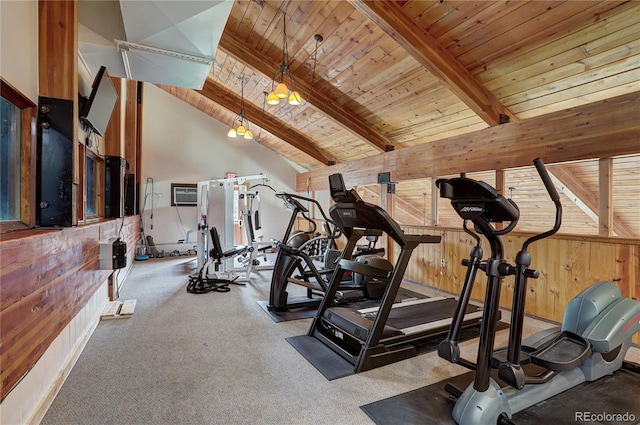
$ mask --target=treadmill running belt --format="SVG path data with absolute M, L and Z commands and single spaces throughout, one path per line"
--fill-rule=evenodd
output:
M 387 325 L 400 330 L 414 326 L 438 321 L 446 319 L 451 319 L 455 311 L 458 302 L 453 298 L 448 298 L 437 301 L 410 305 L 403 307 L 392 308 L 386 323 Z M 466 311 L 466 314 L 482 310 L 480 308 L 469 304 Z M 364 314 L 370 320 L 374 320 L 376 312 Z

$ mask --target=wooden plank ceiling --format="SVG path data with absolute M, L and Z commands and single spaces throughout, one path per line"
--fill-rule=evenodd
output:
M 341 163 L 469 133 L 505 122 L 523 120 L 635 92 L 640 94 L 640 1 L 421 1 L 294 1 L 248 0 L 235 1 L 215 58 L 215 66 L 202 91 L 163 86 L 165 90 L 230 127 L 240 110 L 241 81 L 244 85 L 245 112 L 256 141 L 306 170 L 316 170 L 334 162 Z M 555 177 L 569 188 L 564 193 L 592 226 L 589 210 L 597 212 L 597 168 L 590 163 L 555 167 Z M 304 102 L 301 106 L 265 105 L 265 93 L 272 89 L 272 79 L 283 58 L 283 22 L 285 17 L 289 64 Z M 424 182 L 400 190 L 410 216 L 424 210 Z M 616 178 L 638 188 L 638 160 L 622 161 Z M 640 236 L 640 221 L 637 216 L 623 219 L 615 233 Z M 614 196 L 615 214 L 621 216 L 628 205 L 624 198 Z M 323 41 L 317 44 L 314 34 L 322 35 Z M 317 45 L 317 64 L 313 59 Z

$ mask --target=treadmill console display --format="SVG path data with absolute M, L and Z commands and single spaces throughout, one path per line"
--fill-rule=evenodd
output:
M 337 173 L 329 176 L 330 193 L 334 202 L 353 203 L 361 200 L 358 194 L 353 190 L 346 190 L 342 174 Z

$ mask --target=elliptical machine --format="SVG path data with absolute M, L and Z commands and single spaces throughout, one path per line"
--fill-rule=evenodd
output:
M 439 344 L 438 353 L 441 357 L 475 371 L 474 381 L 463 391 L 449 384 L 444 387 L 457 400 L 451 416 L 459 424 L 511 424 L 512 415 L 586 381 L 594 381 L 621 368 L 632 338 L 640 329 L 640 302 L 622 296 L 617 286 L 610 282 L 599 282 L 582 291 L 567 306 L 561 327 L 540 332 L 522 341 L 523 322 L 528 278 L 539 278 L 539 271 L 530 268 L 531 256 L 526 249 L 531 243 L 555 234 L 561 226 L 562 208 L 558 194 L 540 158 L 533 162 L 557 210 L 553 229 L 526 239 L 513 266 L 505 261 L 501 237 L 515 228 L 519 218 L 519 209 L 513 201 L 502 196 L 491 185 L 463 177 L 437 180 L 441 197 L 449 198 L 453 207 L 465 222 L 464 228 L 469 219 L 474 225 L 475 231 L 486 237 L 491 247 L 491 258 L 483 261 L 479 241 L 468 262 L 471 266 L 464 283 L 455 316 L 446 339 Z M 460 330 L 460 311 L 464 311 L 471 294 L 475 273 L 479 269 L 487 274 L 487 288 L 476 363 L 461 357 L 457 342 Z M 508 276 L 515 276 L 515 282 L 508 347 L 494 352 L 494 345 L 502 279 Z M 497 369 L 499 380 L 507 385 L 501 386 L 490 376 L 492 368 Z M 531 375 L 524 371 L 528 364 L 537 366 L 535 374 Z M 490 223 L 509 222 L 504 229 L 497 229 Z
M 290 220 L 282 240 L 277 245 L 277 254 L 272 275 L 268 306 L 268 310 L 281 312 L 294 308 L 309 307 L 319 305 L 324 287 L 325 271 L 319 271 L 314 264 L 314 260 L 318 260 L 320 256 L 331 248 L 335 248 L 335 232 L 330 227 L 333 222 L 326 216 L 317 201 L 310 198 L 288 193 L 277 193 L 276 197 L 280 198 L 292 212 Z M 315 234 L 316 224 L 314 220 L 309 217 L 309 210 L 299 201 L 305 201 L 315 203 L 329 227 L 326 235 Z M 290 282 L 305 287 L 307 291 L 306 297 L 290 299 L 287 287 Z M 306 232 L 300 231 L 292 232 L 299 215 L 309 223 L 311 230 Z
M 336 241 L 342 234 L 332 219 L 327 216 L 317 200 L 291 193 L 279 193 L 275 195 L 282 200 L 293 213 L 282 241 L 277 246 L 277 254 L 272 275 L 268 306 L 268 310 L 279 312 L 303 308 L 314 308 L 319 305 L 329 285 L 328 279 L 334 271 L 342 253 L 337 247 Z M 375 286 L 364 277 L 360 279 L 347 279 L 342 282 L 336 297 L 340 302 L 348 302 L 368 297 L 367 288 Z M 379 256 L 385 253 L 383 248 L 375 248 L 375 239 L 369 239 L 370 244 L 355 251 L 353 256 L 362 256 L 362 261 L 381 263 L 388 261 Z M 316 233 L 316 222 L 308 216 L 309 211 L 300 201 L 313 203 L 323 217 L 325 226 L 325 234 Z M 290 297 L 287 288 L 290 283 L 306 288 L 306 296 Z M 306 232 L 292 230 L 298 219 L 298 215 L 309 223 L 311 229 Z

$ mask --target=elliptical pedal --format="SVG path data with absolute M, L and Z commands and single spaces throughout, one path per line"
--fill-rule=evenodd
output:
M 579 366 L 590 356 L 592 352 L 590 343 L 586 339 L 579 335 L 566 331 L 564 331 L 559 335 L 550 343 L 544 347 L 536 351 L 529 354 L 531 363 L 553 371 L 559 371 L 570 370 Z

